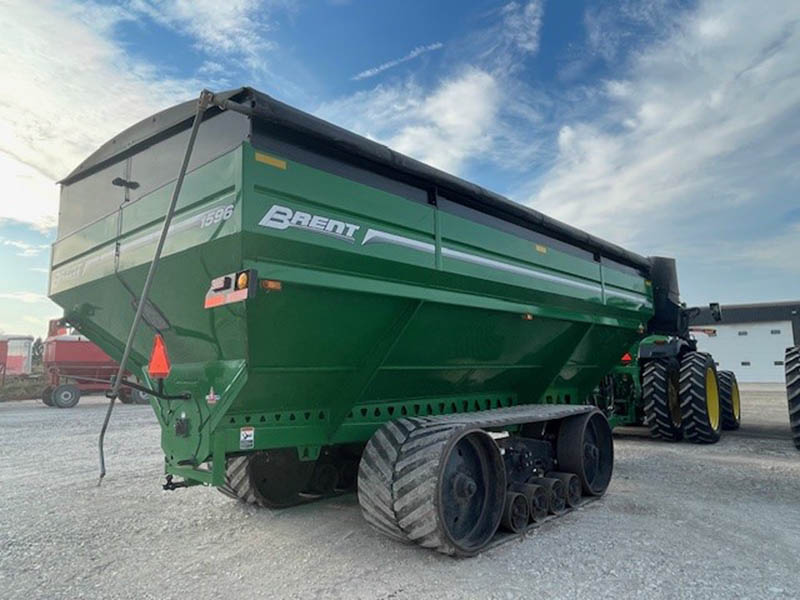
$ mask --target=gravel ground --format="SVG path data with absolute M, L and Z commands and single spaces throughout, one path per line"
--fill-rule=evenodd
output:
M 158 425 L 148 406 L 117 406 L 107 445 L 108 475 L 102 487 L 97 487 L 96 437 L 105 411 L 102 399 L 85 399 L 73 410 L 52 409 L 34 401 L 0 403 L 0 598 L 175 598 L 201 600 L 208 598 L 533 598 L 800 598 L 800 454 L 790 444 L 785 396 L 777 389 L 753 388 L 743 391 L 743 428 L 712 447 L 649 441 L 640 430 L 630 429 L 616 436 L 617 470 L 605 498 L 546 525 L 529 536 L 470 559 L 455 559 L 393 542 L 373 532 L 362 520 L 354 495 L 273 513 L 241 505 L 212 490 L 199 487 L 163 493 Z

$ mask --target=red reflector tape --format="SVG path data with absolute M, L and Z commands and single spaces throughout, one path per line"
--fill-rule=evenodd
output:
M 204 308 L 208 309 L 214 307 L 246 300 L 248 296 L 248 289 L 244 289 L 233 292 L 230 292 L 226 294 L 219 294 L 206 296 L 204 304 Z
M 238 302 L 247 299 L 248 295 L 248 289 L 242 289 L 237 291 L 226 294 L 226 303 Z
M 206 309 L 221 305 L 225 303 L 225 295 L 217 295 L 215 296 L 206 296 L 204 306 Z

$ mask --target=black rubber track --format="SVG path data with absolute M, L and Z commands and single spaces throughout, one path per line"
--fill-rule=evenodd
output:
M 800 450 L 800 346 L 795 346 L 786 350 L 785 357 L 785 375 L 790 426 L 795 447 Z
M 448 543 L 439 528 L 435 503 L 440 458 L 453 431 L 460 428 L 451 424 L 437 423 L 425 423 L 420 420 L 402 419 L 384 424 L 369 441 L 360 464 L 358 486 L 360 503 L 365 520 L 381 532 L 399 541 L 410 542 L 448 554 L 454 554 L 456 549 Z
M 393 483 L 395 470 L 402 446 L 408 438 L 409 434 L 415 429 L 415 425 L 406 418 L 388 422 L 378 429 L 368 442 L 361 458 L 357 480 L 358 498 L 365 520 L 378 531 L 394 539 L 407 543 L 411 541 L 397 523 L 397 517 L 394 511 Z
M 738 384 L 735 374 L 730 371 L 721 370 L 717 372 L 718 376 L 720 405 L 723 430 L 736 430 L 740 428 L 741 408 L 741 402 L 739 399 L 739 413 L 738 418 L 734 410 L 733 396 L 734 390 L 738 390 Z
M 710 355 L 698 351 L 685 354 L 681 362 L 679 395 L 681 407 L 682 424 L 685 438 L 692 443 L 705 444 L 716 443 L 720 438 L 722 420 L 720 416 L 718 425 L 716 429 L 711 426 L 708 414 L 706 395 L 706 372 L 709 367 L 716 373 L 716 368 L 713 360 Z
M 398 541 L 424 543 L 436 546 L 436 540 L 425 530 L 432 525 L 414 527 L 410 522 L 406 504 L 424 492 L 420 487 L 401 502 L 396 502 L 398 489 L 406 493 L 404 486 L 409 482 L 400 480 L 399 469 L 407 476 L 422 457 L 436 456 L 435 451 L 442 451 L 448 434 L 455 428 L 468 426 L 485 427 L 498 427 L 510 424 L 558 419 L 591 411 L 591 406 L 527 405 L 516 407 L 430 417 L 416 417 L 399 419 L 388 422 L 381 426 L 367 443 L 359 465 L 358 484 L 358 497 L 364 519 L 378 531 Z M 424 468 L 413 472 L 414 476 L 421 476 L 427 472 Z M 399 510 L 403 511 L 405 528 L 400 523 Z M 453 548 L 442 546 L 442 552 L 453 552 Z M 426 466 L 434 469 L 437 460 Z M 407 450 L 408 454 L 401 457 L 401 450 Z M 408 450 L 402 447 L 409 440 Z
M 250 479 L 247 472 L 248 456 L 238 456 L 227 459 L 225 484 L 217 488 L 220 492 L 229 497 L 234 499 L 238 499 L 250 504 L 254 504 L 258 503 L 257 499 L 250 483 Z
M 227 459 L 225 483 L 218 488 L 220 492 L 229 497 L 238 499 L 249 504 L 255 504 L 268 509 L 283 509 L 317 500 L 325 495 L 307 492 L 297 489 L 292 493 L 292 486 L 300 482 L 286 480 L 287 472 L 291 474 L 302 472 L 301 466 L 306 468 L 314 463 L 307 463 L 298 465 L 297 469 L 282 467 L 265 474 L 259 465 L 259 461 L 274 462 L 278 453 L 285 451 L 285 455 L 291 456 L 295 449 L 280 449 L 271 451 L 271 458 L 266 458 L 266 454 L 262 452 L 256 452 L 245 455 L 234 457 Z M 272 487 L 265 489 L 258 489 L 260 481 L 262 486 L 265 479 Z M 272 492 L 289 490 L 284 497 L 277 496 Z
M 649 360 L 644 366 L 642 373 L 642 397 L 644 405 L 644 420 L 654 438 L 670 441 L 680 441 L 683 437 L 683 432 L 679 418 L 676 424 L 671 413 L 670 400 L 670 394 L 678 395 L 680 372 L 679 362 L 676 358 Z M 678 402 L 677 397 L 673 397 L 673 402 Z M 676 411 L 680 411 L 679 404 Z
M 441 521 L 437 503 L 438 495 L 437 490 L 442 457 L 452 440 L 463 432 L 473 430 L 462 423 L 452 423 L 445 420 L 412 418 L 395 420 L 384 424 L 370 440 L 365 449 L 360 465 L 358 482 L 359 500 L 365 520 L 380 532 L 399 541 L 412 542 L 448 555 L 468 555 L 474 552 L 457 548 L 448 538 Z M 499 513 L 495 529 L 499 523 Z

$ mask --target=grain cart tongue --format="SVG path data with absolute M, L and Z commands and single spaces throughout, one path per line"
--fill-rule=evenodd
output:
M 183 103 L 141 121 L 101 147 L 62 181 L 58 239 L 53 247 L 50 297 L 64 308 L 66 320 L 148 385 L 161 429 L 168 489 L 205 483 L 238 500 L 277 509 L 357 488 L 364 517 L 379 531 L 451 554 L 473 554 L 497 540 L 500 526 L 514 532 L 604 492 L 612 476 L 613 448 L 606 416 L 583 402 L 629 347 L 647 332 L 655 307 L 649 260 L 292 108 L 248 87 L 208 97 L 208 107 L 198 112 L 198 102 Z M 147 373 L 154 340 L 162 340 L 171 368 L 160 384 Z M 179 195 L 175 189 L 197 113 L 200 119 Z

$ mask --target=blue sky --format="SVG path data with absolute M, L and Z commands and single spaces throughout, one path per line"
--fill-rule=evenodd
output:
M 793 0 L 750 2 L 656 0 L 593 2 L 570 0 L 491 1 L 271 0 L 124 0 L 109 2 L 0 0 L 4 34 L 0 40 L 0 267 L 0 331 L 44 335 L 46 320 L 60 313 L 45 297 L 49 249 L 56 234 L 58 191 L 55 183 L 101 143 L 132 123 L 209 87 L 216 90 L 248 85 L 643 254 L 677 257 L 683 297 L 690 303 L 786 300 L 800 298 L 800 4 Z

